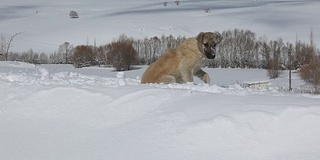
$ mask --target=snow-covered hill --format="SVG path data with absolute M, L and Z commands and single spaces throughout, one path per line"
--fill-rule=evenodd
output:
M 261 0 L 190 0 L 186 1 L 182 0 L 180 4 L 176 5 L 173 0 L 168 2 L 167 8 L 162 5 L 164 1 L 156 0 L 93 0 L 89 1 L 85 0 L 27 0 L 23 1 L 19 0 L 2 0 L 0 4 L 0 33 L 6 36 L 7 38 L 16 33 L 23 32 L 14 39 L 13 44 L 12 51 L 26 51 L 31 48 L 37 52 L 52 52 L 57 51 L 59 46 L 65 42 L 75 45 L 89 44 L 93 45 L 95 40 L 98 45 L 106 44 L 123 33 L 134 38 L 141 38 L 173 34 L 175 36 L 179 35 L 189 37 L 197 35 L 200 31 L 220 31 L 237 28 L 245 29 L 249 29 L 261 36 L 266 36 L 270 40 L 282 37 L 285 41 L 295 42 L 297 36 L 304 41 L 309 42 L 310 29 L 313 29 L 316 44 L 320 46 L 320 22 L 318 21 L 320 14 L 320 1 L 316 0 L 293 0 L 289 1 Z M 70 19 L 69 14 L 71 10 L 78 12 L 80 19 Z M 203 13 L 206 8 L 212 9 L 210 13 Z
M 228 69 L 206 69 L 215 83 L 209 86 L 200 83 L 196 85 L 178 84 L 139 84 L 140 78 L 146 67 L 140 67 L 136 70 L 119 73 L 107 68 L 88 68 L 76 69 L 68 65 L 35 65 L 18 62 L 0 62 L 0 159 L 11 160 L 19 160 L 23 159 L 34 160 L 56 160 L 60 159 L 77 160 L 101 159 L 126 160 L 160 160 L 164 159 L 205 160 L 219 159 L 230 160 L 240 159 L 253 160 L 273 160 L 277 159 L 288 160 L 318 160 L 320 156 L 320 97 L 316 95 L 299 94 L 282 92 L 270 88 L 269 90 L 244 88 L 233 83 L 254 80 L 263 80 L 266 76 L 266 70 Z M 278 79 L 271 82 L 273 86 L 282 85 L 284 80 Z M 294 85 L 303 85 L 297 78 Z

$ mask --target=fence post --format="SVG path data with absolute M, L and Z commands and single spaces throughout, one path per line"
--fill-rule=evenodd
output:
M 291 93 L 292 89 L 291 74 L 292 60 L 292 44 L 290 44 L 289 47 L 288 51 L 289 65 L 289 90 Z

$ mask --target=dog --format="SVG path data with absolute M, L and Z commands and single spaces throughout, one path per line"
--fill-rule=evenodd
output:
M 196 76 L 202 80 L 205 84 L 210 84 L 210 77 L 206 72 L 201 69 L 206 63 L 210 59 L 215 59 L 216 46 L 221 42 L 222 38 L 221 34 L 218 32 L 201 32 L 195 37 L 189 38 L 176 48 L 172 49 L 168 49 L 168 51 L 157 60 L 149 66 L 143 74 L 141 79 L 141 83 L 163 83 L 167 84 L 172 83 L 193 83 L 193 76 Z

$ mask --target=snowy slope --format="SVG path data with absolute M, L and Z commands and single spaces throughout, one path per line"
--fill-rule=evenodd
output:
M 265 75 L 265 70 L 246 70 L 206 69 L 216 83 L 209 85 L 200 84 L 192 85 L 172 84 L 168 85 L 158 84 L 139 84 L 140 79 L 145 67 L 133 71 L 117 73 L 111 69 L 99 68 L 88 68 L 76 69 L 68 65 L 43 65 L 37 66 L 20 62 L 0 62 L 0 159 L 13 160 L 29 159 L 36 160 L 56 160 L 60 159 L 77 160 L 101 159 L 128 160 L 151 160 L 164 159 L 207 160 L 216 159 L 233 160 L 237 159 L 256 160 L 272 160 L 276 159 L 289 160 L 318 160 L 320 156 L 320 97 L 316 95 L 296 94 L 276 91 L 272 89 L 268 90 L 255 90 L 234 85 L 234 81 L 248 81 L 259 77 L 263 79 Z M 272 81 L 273 85 L 281 85 L 280 80 Z M 237 78 L 230 75 L 242 75 L 249 75 Z M 223 82 L 227 88 L 216 85 Z
M 88 43 L 93 45 L 95 40 L 98 46 L 108 43 L 123 33 L 134 38 L 141 38 L 173 34 L 175 36 L 181 35 L 189 37 L 197 35 L 200 31 L 220 31 L 237 28 L 245 29 L 249 29 L 261 36 L 266 36 L 270 40 L 282 37 L 285 41 L 295 42 L 297 36 L 304 41 L 309 42 L 310 29 L 313 29 L 316 45 L 320 46 L 320 22 L 318 21 L 320 14 L 320 1 L 316 0 L 296 0 L 286 1 L 264 0 L 197 0 L 181 1 L 180 5 L 175 5 L 173 1 L 168 1 L 168 7 L 163 7 L 163 1 L 155 0 L 93 0 L 89 1 L 85 0 L 57 0 L 53 1 L 47 0 L 2 0 L 0 4 L 0 33 L 6 36 L 7 38 L 16 33 L 23 32 L 14 39 L 12 51 L 26 51 L 31 48 L 37 52 L 53 52 L 57 50 L 60 45 L 67 41 L 75 46 Z M 71 10 L 77 11 L 80 17 L 79 19 L 70 19 L 69 14 Z M 211 12 L 206 14 L 202 9 L 210 8 Z

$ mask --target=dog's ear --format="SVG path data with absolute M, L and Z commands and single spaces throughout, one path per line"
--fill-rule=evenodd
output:
M 220 33 L 218 32 L 214 32 L 214 33 L 216 37 L 216 44 L 220 43 L 222 41 L 222 37 Z
M 200 32 L 197 37 L 196 39 L 199 43 L 203 43 L 203 38 L 205 34 L 203 33 L 205 32 Z

